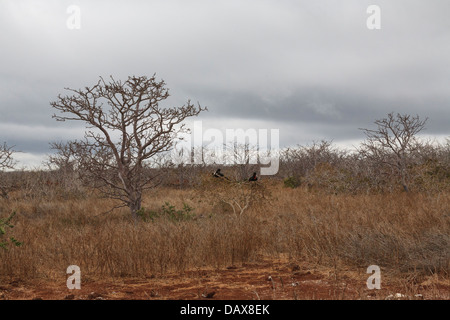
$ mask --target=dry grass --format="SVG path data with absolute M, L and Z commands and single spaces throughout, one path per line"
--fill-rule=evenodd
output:
M 431 195 L 417 194 L 353 195 L 331 195 L 309 192 L 300 188 L 288 189 L 272 184 L 270 202 L 263 207 L 251 208 L 241 217 L 236 217 L 224 208 L 195 198 L 195 192 L 186 190 L 158 189 L 147 195 L 143 202 L 147 209 L 158 210 L 167 200 L 178 209 L 185 203 L 194 208 L 195 218 L 184 221 L 174 221 L 161 217 L 149 222 L 133 223 L 126 209 L 103 214 L 111 205 L 110 201 L 91 197 L 84 200 L 54 200 L 47 202 L 43 199 L 21 200 L 19 195 L 0 202 L 0 217 L 16 210 L 15 227 L 9 232 L 24 245 L 0 251 L 0 276 L 27 279 L 65 278 L 66 267 L 73 264 L 80 266 L 85 281 L 91 277 L 139 277 L 204 268 L 220 268 L 273 257 L 288 256 L 291 261 L 299 261 L 332 270 L 359 270 L 374 264 L 404 280 L 412 292 L 418 278 L 429 276 L 449 279 L 450 257 L 450 194 Z

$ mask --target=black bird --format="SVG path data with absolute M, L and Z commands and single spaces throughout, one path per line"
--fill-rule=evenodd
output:
M 247 180 L 250 181 L 257 181 L 258 179 L 256 175 L 256 172 L 254 172 L 252 176 Z
M 225 176 L 221 173 L 221 169 L 217 169 L 212 175 L 215 177 L 223 177 Z
M 222 174 L 220 169 L 217 169 L 212 175 L 217 178 L 223 178 L 229 181 L 231 180 L 225 176 L 223 175 L 225 174 Z

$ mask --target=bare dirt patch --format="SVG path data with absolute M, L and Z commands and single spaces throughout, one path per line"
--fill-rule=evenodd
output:
M 150 275 L 138 278 L 93 279 L 88 277 L 82 278 L 82 288 L 78 290 L 67 290 L 65 279 L 50 280 L 46 279 L 26 281 L 18 279 L 0 280 L 0 299 L 13 300 L 28 300 L 32 299 L 53 300 L 213 300 L 273 300 L 344 299 L 348 300 L 361 299 L 450 299 L 450 284 L 445 281 L 437 281 L 427 280 L 408 286 L 401 282 L 383 278 L 381 290 L 369 290 L 366 285 L 368 274 L 351 270 L 328 270 L 285 261 L 265 261 L 256 263 L 250 263 L 219 269 L 199 269 L 176 274 L 169 274 L 161 276 Z

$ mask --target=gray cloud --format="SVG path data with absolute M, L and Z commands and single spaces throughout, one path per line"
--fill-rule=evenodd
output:
M 16 144 L 20 150 L 35 154 L 48 152 L 48 142 L 79 136 L 83 131 L 79 124 L 57 123 L 50 117 L 53 113 L 49 103 L 67 87 L 78 88 L 96 83 L 98 76 L 114 75 L 117 79 L 132 75 L 151 75 L 155 73 L 166 81 L 172 94 L 167 104 L 180 105 L 189 98 L 209 107 L 210 111 L 199 118 L 220 128 L 255 125 L 268 128 L 282 128 L 281 135 L 282 144 L 301 143 L 312 139 L 329 138 L 338 141 L 362 139 L 357 127 L 370 127 L 374 120 L 384 116 L 390 111 L 417 114 L 429 118 L 427 134 L 449 135 L 450 71 L 450 2 L 446 0 L 421 1 L 417 0 L 358 0 L 272 1 L 268 0 L 226 1 L 193 0 L 189 1 L 71 1 L 10 1 L 0 1 L 0 41 L 2 45 L 0 61 L 0 139 Z M 381 6 L 382 29 L 374 31 L 366 29 L 367 8 L 371 3 Z M 66 27 L 67 7 L 73 3 L 81 8 L 81 30 L 70 30 Z

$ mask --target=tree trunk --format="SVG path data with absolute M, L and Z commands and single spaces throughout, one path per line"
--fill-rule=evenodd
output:
M 407 170 L 406 166 L 402 161 L 400 164 L 399 162 L 399 167 L 401 178 L 401 183 L 405 192 L 409 192 L 409 190 L 407 180 L 407 174 L 406 170 Z
M 141 208 L 141 196 L 139 195 L 133 200 L 129 202 L 129 207 L 132 217 L 134 221 L 137 221 L 139 217 L 138 216 L 138 212 Z

